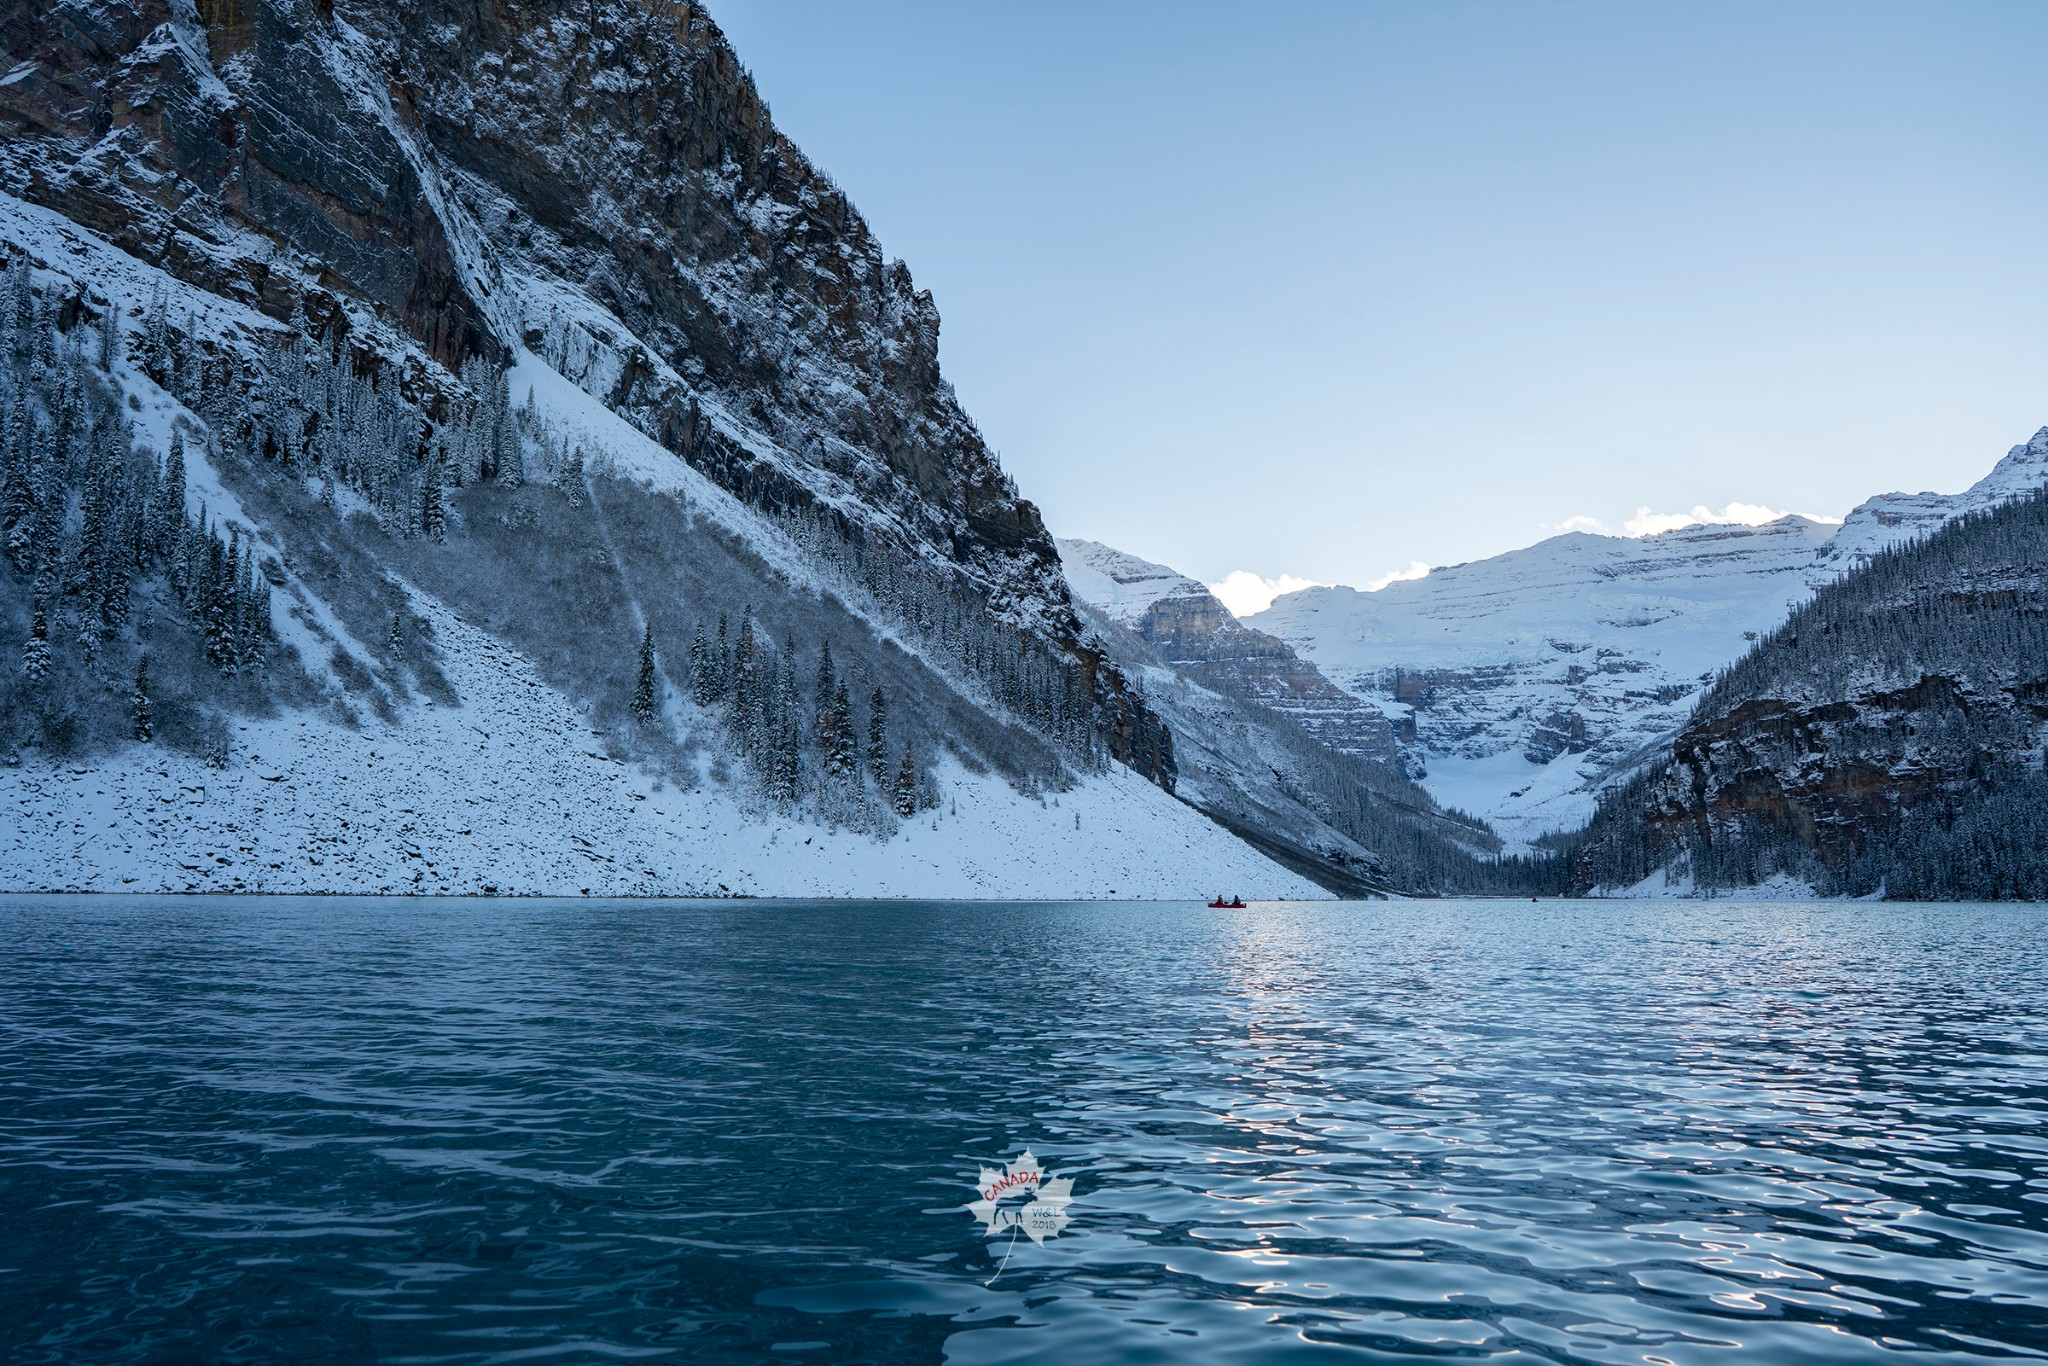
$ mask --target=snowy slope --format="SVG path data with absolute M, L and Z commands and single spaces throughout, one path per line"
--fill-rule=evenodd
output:
M 60 367 L 112 386 L 137 450 L 159 456 L 182 433 L 189 509 L 255 552 L 276 595 L 275 639 L 261 668 L 207 684 L 151 652 L 190 625 L 158 562 L 138 562 L 137 621 L 100 631 L 61 584 L 54 614 L 66 696 L 92 704 L 67 722 L 58 688 L 5 687 L 0 886 L 994 895 L 1319 894 L 1171 796 L 1171 742 L 1080 632 L 1049 536 L 981 439 L 937 367 L 938 311 L 839 191 L 779 131 L 709 17 L 613 0 L 558 0 L 475 15 L 455 4 L 313 6 L 254 0 L 235 7 L 33 7 L 0 37 L 10 73 L 0 103 L 0 239 L 34 266 L 33 326 L 62 330 Z M 745 615 L 783 672 L 778 718 L 812 706 L 812 669 L 835 659 L 872 741 L 887 688 L 886 747 L 937 780 L 938 808 L 849 831 L 821 788 L 768 801 L 754 772 L 766 742 L 691 693 L 689 642 Z M 110 708 L 147 653 L 166 709 L 226 725 L 234 753 L 216 769 L 183 737 L 136 747 Z M 354 426 L 384 399 L 325 414 L 323 431 L 399 433 L 311 456 L 302 377 L 330 396 L 370 377 L 418 411 L 410 426 Z M 459 436 L 502 367 L 526 450 L 513 479 Z M 641 638 L 661 657 L 662 720 L 621 723 L 619 704 Z M 26 634 L 31 583 L 6 569 L 0 611 Z M 126 338 L 88 363 L 85 334 L 110 320 Z M 400 465 L 381 502 L 364 498 L 364 471 Z M 400 614 L 432 637 L 407 656 Z
M 393 695 L 388 717 L 354 699 L 358 725 L 340 724 L 336 706 L 352 700 L 325 661 L 336 650 L 371 668 L 371 652 L 313 586 L 289 571 L 291 545 L 246 508 L 208 459 L 205 422 L 126 362 L 116 368 L 140 442 L 161 449 L 175 427 L 188 435 L 189 497 L 280 555 L 277 631 L 321 690 L 318 704 L 237 720 L 225 769 L 158 745 L 63 762 L 24 748 L 0 769 L 0 890 L 188 891 L 552 895 L 749 895 L 968 898 L 1193 898 L 1225 889 L 1267 898 L 1326 898 L 1324 890 L 1282 868 L 1120 764 L 1083 776 L 1068 792 L 1029 796 L 1000 777 L 945 763 L 939 774 L 946 806 L 908 822 L 886 841 L 774 812 L 740 786 L 703 778 L 689 788 L 613 758 L 581 706 L 550 687 L 518 652 L 415 586 L 406 591 L 459 705 L 440 705 L 422 688 Z M 546 425 L 572 439 L 595 468 L 660 494 L 685 497 L 695 517 L 735 538 L 800 593 L 857 595 L 816 570 L 778 528 L 528 354 L 511 373 Z M 160 294 L 228 342 L 268 330 L 263 317 L 163 276 L 57 215 L 0 194 L 0 236 L 46 264 L 37 276 L 58 286 L 89 278 L 127 309 Z M 856 600 L 845 605 L 898 650 L 917 652 Z
M 1602 784 L 1632 769 L 1682 726 L 1706 681 L 1819 587 L 1876 550 L 2048 483 L 2048 429 L 2044 429 L 1964 494 L 1883 495 L 1860 506 L 1838 529 L 1797 515 L 1762 526 L 1701 525 L 1636 539 L 1576 533 L 1367 593 L 1344 587 L 1310 589 L 1282 597 L 1247 623 L 1287 640 L 1337 684 L 1377 704 L 1411 731 L 1428 790 L 1441 802 L 1486 818 L 1506 837 L 1523 840 L 1584 823 Z
M 94 763 L 52 765 L 32 756 L 0 771 L 0 889 L 554 895 L 818 895 L 948 898 L 1193 898 L 1226 889 L 1264 898 L 1323 898 L 1328 893 L 1266 860 L 1194 811 L 1118 765 L 1062 794 L 1028 797 L 997 778 L 947 771 L 948 808 L 909 823 L 887 842 L 751 811 L 727 789 L 708 783 L 687 791 L 611 759 L 574 706 L 544 685 L 526 660 L 421 594 L 413 605 L 430 623 L 461 707 L 438 706 L 423 696 L 394 720 L 350 729 L 311 711 L 240 722 L 230 765 L 221 770 L 157 747 Z

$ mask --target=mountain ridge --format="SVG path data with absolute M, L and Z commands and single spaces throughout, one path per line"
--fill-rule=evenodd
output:
M 1876 552 L 1798 607 L 1787 620 L 1721 674 L 1660 761 L 1606 793 L 1590 827 L 1556 842 L 1575 888 L 1623 894 L 1684 889 L 1710 895 L 1774 883 L 1828 896 L 2038 899 L 2048 892 L 2048 639 L 2048 488 L 1951 517 L 1931 533 Z
M 877 246 L 847 199 L 779 134 L 722 35 L 699 5 L 657 11 L 613 0 L 496 10 L 295 0 L 69 0 L 0 20 L 0 228 L 8 293 L 0 429 L 10 500 L 0 618 L 33 663 L 0 678 L 1 792 L 25 836 L 0 852 L 0 880 L 13 887 L 661 893 L 913 891 L 956 895 L 1323 894 L 1174 799 L 1173 737 L 1081 622 L 1037 512 L 1002 471 L 939 371 L 937 308 Z M 1035 829 L 1073 856 L 1019 860 L 1001 849 L 1003 828 Z M 335 822 L 351 833 L 306 865 L 295 853 Z M 432 774 L 474 774 L 469 794 Z
M 1649 760 L 1681 726 L 1710 678 L 1818 588 L 1885 548 L 2048 482 L 2048 428 L 2042 429 L 1961 494 L 1879 495 L 1860 504 L 1838 528 L 1795 515 L 1762 526 L 1696 525 L 1641 539 L 1572 533 L 1367 593 L 1347 588 L 1314 588 L 1283 596 L 1246 623 L 1284 639 L 1342 688 L 1414 723 L 1404 727 L 1424 783 L 1440 801 L 1484 817 L 1525 845 L 1542 834 L 1574 828 L 1590 818 L 1599 789 Z

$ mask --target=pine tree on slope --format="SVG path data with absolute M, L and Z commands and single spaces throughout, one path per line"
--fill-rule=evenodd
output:
M 22 674 L 29 683 L 37 683 L 47 676 L 51 662 L 48 640 L 48 623 L 45 591 L 39 586 L 33 607 L 30 632 L 24 647 L 22 659 Z
M 638 673 L 632 707 L 635 718 L 643 725 L 651 724 L 657 716 L 657 671 L 650 624 L 645 627 L 640 647 Z
M 886 705 L 883 690 L 879 684 L 874 688 L 870 698 L 866 755 L 869 770 L 878 790 L 886 788 L 888 778 Z
M 446 525 L 446 515 L 439 482 L 434 472 L 430 470 L 422 483 L 420 518 L 420 528 L 423 535 L 438 543 L 445 541 Z
M 915 815 L 917 810 L 918 784 L 916 765 L 910 745 L 906 742 L 891 792 L 893 808 L 899 816 L 907 818 Z

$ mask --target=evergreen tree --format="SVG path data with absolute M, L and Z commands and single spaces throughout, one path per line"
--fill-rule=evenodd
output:
M 525 470 L 523 454 L 522 426 L 530 428 L 535 422 L 533 395 L 529 388 L 520 416 L 524 421 L 515 421 L 509 415 L 506 422 L 499 480 L 508 488 L 519 488 L 525 481 Z M 508 378 L 500 382 L 510 383 Z
M 446 515 L 439 480 L 431 469 L 422 482 L 420 517 L 421 534 L 438 543 L 445 540 L 446 526 Z
M 237 593 L 237 636 L 240 664 L 254 666 L 263 660 L 264 642 L 270 631 L 269 586 L 261 579 L 252 547 L 246 561 L 247 587 Z
M 657 671 L 650 622 L 644 628 L 639 654 L 638 672 L 632 706 L 633 715 L 643 726 L 653 723 L 658 713 L 657 700 Z
M 148 657 L 144 654 L 139 657 L 138 668 L 131 696 L 133 712 L 133 739 L 146 743 L 153 739 L 153 708 L 149 694 Z
M 802 794 L 802 759 L 805 727 L 802 722 L 801 690 L 795 663 L 794 643 L 787 643 L 783 652 L 779 688 L 779 705 L 780 744 L 778 750 L 778 788 L 783 801 L 793 801 Z
M 709 707 L 717 696 L 712 681 L 710 649 L 701 624 L 695 627 L 688 651 L 688 672 L 692 698 L 699 707 Z
M 565 496 L 570 508 L 581 508 L 585 489 L 585 471 L 583 454 L 579 448 L 572 452 L 556 482 L 557 487 Z
M 170 579 L 186 606 L 197 611 L 200 605 L 199 592 L 206 548 L 210 538 L 206 530 L 207 512 L 203 502 L 197 516 L 189 520 L 181 518 L 177 522 L 172 545 L 168 549 Z
M 234 673 L 236 658 L 230 597 L 230 581 L 227 571 L 227 547 L 216 537 L 208 536 L 201 568 L 195 590 L 198 600 L 204 651 L 207 661 L 224 674 Z
M 492 478 L 508 478 L 513 476 L 518 455 L 518 437 L 513 428 L 509 390 L 509 372 L 502 368 L 495 371 L 490 380 L 487 437 Z
M 176 540 L 182 535 L 185 518 L 186 468 L 182 433 L 173 428 L 168 452 L 151 506 L 155 523 L 152 539 L 158 555 L 168 557 L 176 552 Z
M 906 742 L 891 790 L 892 807 L 898 815 L 906 818 L 916 815 L 918 800 L 918 775 L 911 747 Z
M 223 671 L 232 673 L 242 660 L 244 653 L 242 603 L 244 568 L 239 527 L 231 527 L 226 554 L 223 561 L 217 590 L 220 600 L 228 667 Z
M 832 741 L 828 754 L 828 766 L 834 777 L 842 781 L 851 780 L 858 771 L 858 746 L 852 716 L 849 691 L 843 678 L 836 683 L 831 706 L 832 723 L 831 727 Z
M 758 649 L 751 657 L 751 662 L 743 668 L 740 662 L 748 638 L 744 619 L 741 631 L 736 633 L 732 707 L 740 751 L 764 772 L 771 763 L 770 754 L 773 747 L 773 709 L 775 676 L 772 665 L 764 668 Z
M 28 683 L 38 683 L 47 676 L 51 665 L 51 658 L 48 637 L 47 594 L 43 586 L 39 584 L 33 604 L 30 632 L 24 647 L 22 659 L 22 672 Z
M 870 774 L 878 790 L 886 790 L 888 774 L 888 748 L 885 698 L 881 687 L 878 683 L 872 691 L 869 706 L 866 758 Z
M 4 450 L 0 452 L 5 461 L 4 471 L 0 471 L 0 525 L 8 534 L 8 552 L 18 568 L 26 570 L 33 556 L 29 555 L 31 528 L 37 509 L 32 451 L 36 437 L 34 420 L 25 403 L 27 385 L 19 385 L 7 424 Z
M 837 751 L 833 702 L 838 681 L 834 670 L 829 641 L 821 649 L 816 677 L 814 683 L 815 733 L 820 753 L 824 760 L 827 772 L 835 777 L 840 776 L 836 768 L 835 755 Z

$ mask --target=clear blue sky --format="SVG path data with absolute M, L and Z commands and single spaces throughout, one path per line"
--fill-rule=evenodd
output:
M 1098 538 L 1213 581 L 1236 569 L 1361 584 L 1415 560 L 1442 565 L 1525 544 L 1578 516 L 1619 528 L 1635 514 L 1741 502 L 1836 515 L 1884 489 L 1963 488 L 2048 417 L 2048 3 L 1297 3 L 711 0 L 783 128 L 841 184 L 942 310 L 942 361 L 966 405 L 1057 534 Z

